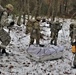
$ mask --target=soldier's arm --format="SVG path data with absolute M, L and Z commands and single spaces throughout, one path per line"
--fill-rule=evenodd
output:
M 0 4 L 0 12 L 5 10 Z
M 1 25 L 4 27 L 10 27 L 14 25 L 14 21 L 13 20 L 8 18 L 8 14 L 5 12 L 4 11 L 1 19 Z
M 4 28 L 4 26 L 8 26 L 8 18 L 7 20 L 8 16 L 7 18 L 8 14 L 5 12 L 4 11 L 1 19 L 1 24 Z

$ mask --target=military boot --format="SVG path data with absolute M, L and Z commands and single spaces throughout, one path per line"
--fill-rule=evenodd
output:
M 2 54 L 6 54 L 7 57 L 9 55 L 8 51 L 7 53 L 5 49 L 2 49 Z
M 76 68 L 76 53 L 75 53 L 73 65 L 74 65 L 74 68 Z

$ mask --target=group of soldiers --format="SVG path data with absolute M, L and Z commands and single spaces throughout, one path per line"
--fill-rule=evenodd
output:
M 13 11 L 14 8 L 13 5 L 9 4 L 8 3 L 4 9 L 1 5 L 0 8 L 0 13 L 1 11 L 0 16 L 0 43 L 1 41 L 0 48 L 0 56 L 3 56 L 1 55 L 6 54 L 8 57 L 9 53 L 6 52 L 6 47 L 10 42 L 11 38 L 8 32 L 7 32 L 2 28 L 5 27 L 9 28 L 14 25 L 14 21 L 8 22 L 8 18 L 9 14 Z M 30 33 L 30 44 L 28 45 L 30 45 L 34 44 L 34 40 L 36 40 L 36 44 L 39 45 L 40 45 L 40 34 L 41 36 L 40 31 L 40 24 L 41 20 L 43 21 L 41 22 L 46 22 L 46 19 L 44 19 L 42 20 L 41 17 L 37 17 L 34 19 L 29 19 L 26 25 L 26 34 Z M 59 21 L 53 22 L 49 21 L 49 23 L 48 21 L 51 33 L 50 38 L 51 36 L 50 44 L 55 45 L 57 45 L 57 41 L 59 29 L 60 31 L 62 27 L 60 22 Z M 76 24 L 70 24 L 70 31 L 71 43 L 72 45 L 74 41 L 76 45 Z M 76 54 L 75 52 L 74 65 L 76 68 Z
M 26 34 L 29 33 L 30 33 L 30 45 L 33 44 L 34 44 L 34 39 L 36 39 L 36 44 L 39 45 L 40 43 L 39 44 L 40 36 L 40 23 L 39 23 L 41 20 L 42 19 L 38 17 L 34 20 L 29 20 L 26 25 Z M 48 22 L 50 27 L 51 35 L 50 34 L 51 37 L 50 44 L 55 45 L 57 45 L 57 41 L 59 29 L 60 31 L 62 27 L 61 22 L 57 21 L 55 22 Z M 70 24 L 70 29 L 68 30 L 70 30 L 71 44 L 75 43 L 76 46 L 76 24 L 72 24 L 74 23 Z M 76 67 L 76 54 L 75 52 L 74 63 L 74 67 Z M 45 18 L 44 20 L 43 18 L 42 22 L 46 22 Z
M 9 4 L 8 3 L 4 9 L 0 4 L 0 43 L 1 41 L 0 48 L 0 55 L 3 55 L 4 53 L 7 55 L 8 55 L 10 54 L 6 52 L 6 47 L 10 42 L 11 38 L 8 32 L 7 32 L 2 28 L 7 27 L 9 30 L 13 24 L 14 26 L 14 21 L 8 22 L 8 18 L 9 14 L 13 11 L 14 8 L 13 5 Z M 34 19 L 29 19 L 26 25 L 26 34 L 30 33 L 30 44 L 28 45 L 30 45 L 34 44 L 34 40 L 36 40 L 36 45 L 39 45 L 40 47 L 40 39 L 41 35 L 40 30 L 40 24 L 41 20 L 43 21 L 41 22 L 46 22 L 46 19 L 42 18 L 44 19 L 41 19 L 41 17 L 37 17 Z M 59 21 L 53 23 L 52 22 L 48 22 L 50 27 L 51 32 L 51 36 L 52 40 L 51 39 L 50 44 L 57 45 L 57 42 L 58 32 L 61 28 Z
M 29 33 L 30 33 L 30 45 L 33 44 L 34 44 L 34 39 L 36 39 L 36 44 L 39 45 L 40 45 L 39 41 L 41 37 L 39 36 L 41 35 L 40 30 L 40 24 L 41 20 L 43 21 L 41 22 L 46 22 L 46 19 L 42 18 L 44 19 L 41 19 L 41 17 L 36 17 L 36 19 L 34 20 L 28 20 L 27 24 L 26 25 L 26 34 Z M 50 37 L 52 38 L 50 42 L 50 44 L 55 45 L 57 45 L 57 41 L 58 35 L 59 30 L 62 28 L 61 23 L 59 21 L 53 22 L 48 21 L 51 33 L 51 36 Z

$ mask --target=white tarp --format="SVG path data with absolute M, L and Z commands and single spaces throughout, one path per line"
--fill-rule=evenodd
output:
M 63 56 L 63 52 L 64 48 L 63 46 L 57 46 L 51 45 L 43 47 L 35 46 L 36 45 L 31 45 L 27 50 L 28 56 L 29 58 L 34 60 L 37 61 L 51 60 L 61 58 Z

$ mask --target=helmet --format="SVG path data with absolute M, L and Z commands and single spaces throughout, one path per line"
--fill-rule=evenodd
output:
M 13 5 L 9 4 L 7 4 L 6 7 L 7 8 L 12 11 L 13 11 L 14 8 Z

